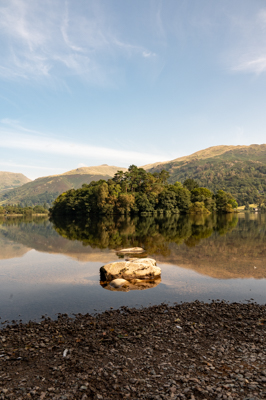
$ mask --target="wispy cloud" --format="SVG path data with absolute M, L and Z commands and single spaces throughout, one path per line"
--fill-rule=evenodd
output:
M 252 72 L 258 74 L 262 73 L 262 72 L 266 71 L 266 54 L 264 57 L 260 57 L 256 59 L 248 60 L 245 61 L 234 67 L 234 70 L 239 71 Z
M 7 118 L 4 118 L 0 120 L 0 123 L 5 125 L 9 127 L 7 128 L 14 128 L 18 131 L 21 131 L 26 132 L 32 134 L 39 135 L 43 136 L 43 133 L 36 130 L 28 129 L 21 125 L 20 121 Z M 1 128 L 0 131 L 1 133 Z
M 155 15 L 156 26 L 157 28 L 157 32 L 159 36 L 165 38 L 166 35 L 164 27 L 161 12 L 162 14 L 162 2 L 161 0 L 157 6 L 157 7 Z
M 51 137 L 46 136 L 43 134 L 39 135 L 23 132 L 27 129 L 21 130 L 9 129 L 0 126 L 1 148 L 14 149 L 35 153 L 43 153 L 52 154 L 60 156 L 66 156 L 72 158 L 83 158 L 86 162 L 86 159 L 95 160 L 100 163 L 108 161 L 130 165 L 130 163 L 135 163 L 139 165 L 155 162 L 168 158 L 160 154 L 152 154 L 144 152 L 133 151 L 121 149 L 117 149 L 100 146 L 94 146 L 84 143 L 65 141 Z
M 149 51 L 143 51 L 142 53 L 143 57 L 147 58 L 156 56 L 156 53 L 153 53 Z
M 254 15 L 249 15 L 249 18 L 240 18 L 231 22 L 235 25 L 234 30 L 237 40 L 234 46 L 231 54 L 232 66 L 232 71 L 251 73 L 258 75 L 266 71 L 266 9 L 262 9 Z
M 69 15 L 68 4 L 66 4 L 66 8 L 64 17 L 62 21 L 61 30 L 62 36 L 65 43 L 69 48 L 76 52 L 85 52 L 85 49 L 74 44 L 74 42 L 73 44 L 69 38 Z
M 29 151 L 62 155 L 72 157 L 78 157 L 93 159 L 103 159 L 101 160 L 111 159 L 115 161 L 124 163 L 130 161 L 142 164 L 143 163 L 154 162 L 158 161 L 158 155 L 151 154 L 132 151 L 127 151 L 97 146 L 93 146 L 86 144 L 57 140 L 52 138 L 41 138 L 30 135 L 21 135 L 17 136 L 13 134 L 11 138 L 7 136 L 7 132 L 3 132 L 3 138 L 1 141 L 1 147 L 4 148 L 25 150 Z
M 153 51 L 135 43 L 130 43 L 119 37 L 119 33 L 114 25 L 112 17 L 105 8 L 105 4 L 94 1 L 88 2 L 81 8 L 69 1 L 47 0 L 43 2 L 34 2 L 27 0 L 11 0 L 0 4 L 0 36 L 2 43 L 0 58 L 0 76 L 9 79 L 45 79 L 49 78 L 61 79 L 63 75 L 74 74 L 98 84 L 106 83 L 109 75 L 113 73 L 116 57 L 132 57 L 136 56 L 145 58 L 155 55 Z

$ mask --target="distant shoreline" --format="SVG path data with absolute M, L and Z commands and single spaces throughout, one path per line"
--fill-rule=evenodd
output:
M 47 213 L 43 213 L 45 214 L 39 213 L 35 213 L 27 215 L 23 214 L 3 214 L 1 215 L 0 213 L 0 217 L 19 217 L 23 216 L 27 217 L 32 216 L 47 216 L 48 218 L 49 214 Z

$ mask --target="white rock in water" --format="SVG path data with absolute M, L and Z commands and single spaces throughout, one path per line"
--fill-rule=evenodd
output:
M 127 254 L 142 253 L 146 251 L 142 248 L 138 247 L 134 247 L 132 248 L 122 249 L 117 251 L 118 254 Z
M 133 261 L 123 262 L 116 262 L 108 264 L 100 268 L 101 276 L 102 276 L 101 281 L 110 281 L 118 278 L 122 278 L 127 280 L 134 279 L 155 279 L 161 276 L 161 269 L 156 266 L 156 260 L 149 258 L 140 258 L 142 259 L 137 259 Z

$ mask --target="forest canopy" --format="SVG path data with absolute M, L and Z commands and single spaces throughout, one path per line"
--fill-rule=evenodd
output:
M 165 171 L 150 173 L 141 168 L 131 165 L 126 172 L 118 171 L 113 178 L 106 181 L 104 180 L 94 181 L 89 184 L 85 184 L 80 188 L 75 190 L 73 189 L 67 191 L 58 196 L 50 210 L 51 216 L 60 215 L 82 217 L 91 214 L 101 215 L 116 214 L 120 215 L 127 214 L 133 214 L 166 213 L 170 214 L 175 213 L 210 213 L 217 210 L 219 212 L 232 212 L 237 208 L 238 204 L 231 194 L 220 190 L 216 194 L 205 188 L 198 187 L 197 182 L 191 180 L 183 185 L 179 181 L 172 184 L 168 184 L 169 173 Z

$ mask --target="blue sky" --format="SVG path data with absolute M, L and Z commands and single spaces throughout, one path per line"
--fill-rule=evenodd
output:
M 59 0 L 1 0 L 0 8 L 0 170 L 23 173 L 30 178 L 61 173 L 78 167 L 105 164 L 126 167 L 133 163 L 139 166 L 158 161 L 170 160 L 215 145 L 244 145 L 265 143 L 266 113 L 266 1 L 225 0 L 218 2 L 211 0 L 149 0 L 77 0 L 73 1 Z

